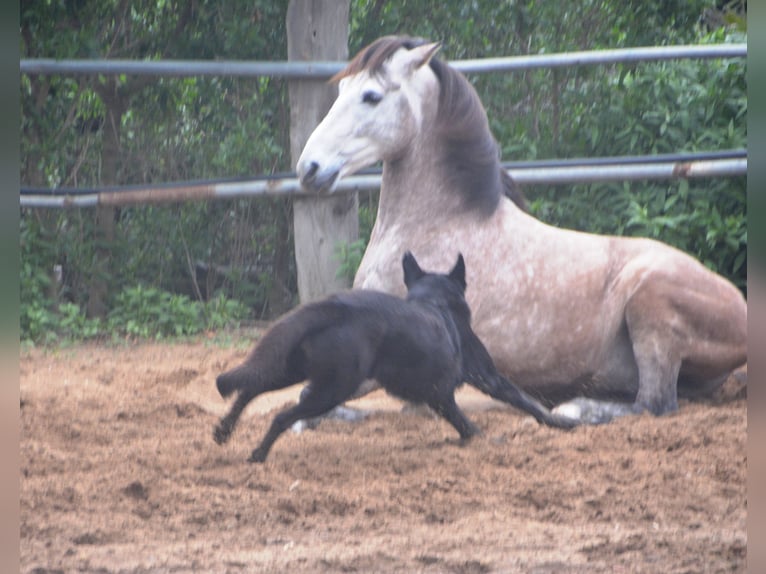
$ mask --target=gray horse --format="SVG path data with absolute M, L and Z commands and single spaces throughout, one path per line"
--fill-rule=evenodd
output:
M 339 97 L 309 139 L 298 162 L 298 172 L 305 190 L 329 192 L 340 178 L 382 160 L 383 176 L 376 223 L 353 286 L 404 294 L 399 268 L 400 254 L 409 249 L 429 268 L 445 268 L 462 251 L 469 269 L 467 299 L 473 313 L 473 326 L 503 375 L 550 406 L 569 400 L 556 411 L 584 422 L 605 422 L 616 416 L 647 411 L 658 415 L 678 410 L 677 396 L 701 396 L 719 387 L 730 372 L 747 361 L 747 304 L 738 288 L 685 253 L 655 240 L 594 235 L 550 226 L 525 213 L 511 181 L 499 164 L 499 153 L 480 100 L 465 77 L 435 56 L 440 45 L 404 37 L 382 37 L 363 49 L 335 79 L 339 82 Z

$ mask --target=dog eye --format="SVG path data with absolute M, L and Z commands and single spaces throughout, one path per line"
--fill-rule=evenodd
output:
M 364 91 L 362 98 L 363 103 L 373 105 L 377 105 L 381 101 L 383 96 L 379 93 L 374 91 Z

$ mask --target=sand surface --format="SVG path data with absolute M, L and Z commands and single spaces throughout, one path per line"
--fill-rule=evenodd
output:
M 645 415 L 567 432 L 539 426 L 533 419 L 465 387 L 457 400 L 485 435 L 461 447 L 454 430 L 442 419 L 401 411 L 401 403 L 379 391 L 352 404 L 373 411 L 361 424 L 326 420 L 316 431 L 283 434 L 263 466 L 245 463 L 276 411 L 296 399 L 301 387 L 260 397 L 251 404 L 227 446 L 213 443 L 212 427 L 229 406 L 214 390 L 215 375 L 242 361 L 250 345 L 201 340 L 192 343 L 104 345 L 21 351 L 20 571 L 24 573 L 271 572 L 445 572 L 450 573 L 645 572 L 650 573 L 743 572 L 746 561 L 747 406 L 741 392 L 706 402 L 682 402 L 679 414 L 658 418 Z

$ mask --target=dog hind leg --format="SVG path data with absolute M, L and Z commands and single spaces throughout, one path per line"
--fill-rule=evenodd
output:
M 243 411 L 256 394 L 245 388 L 240 391 L 228 414 L 224 416 L 214 430 L 214 439 L 217 444 L 223 444 L 227 442 Z
M 340 388 L 324 384 L 318 384 L 312 380 L 301 394 L 300 400 L 296 405 L 281 412 L 275 417 L 269 429 L 259 445 L 252 453 L 249 459 L 250 462 L 264 462 L 271 448 L 278 437 L 296 422 L 303 419 L 309 419 L 326 413 L 350 397 L 355 389 L 355 385 L 349 385 L 352 387 L 346 393 L 338 392 Z

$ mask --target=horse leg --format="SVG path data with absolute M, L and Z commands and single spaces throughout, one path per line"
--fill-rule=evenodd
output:
M 588 424 L 601 424 L 609 422 L 615 418 L 640 413 L 647 411 L 655 415 L 659 415 L 674 412 L 678 409 L 677 394 L 677 383 L 681 362 L 677 333 L 668 326 L 674 322 L 673 314 L 657 298 L 647 302 L 648 297 L 634 296 L 626 308 L 625 318 L 634 358 L 638 372 L 638 391 L 633 403 L 628 403 L 580 397 L 559 405 L 552 409 L 552 413 Z
M 639 387 L 634 404 L 634 411 L 638 412 L 645 410 L 655 415 L 667 414 L 678 410 L 677 393 L 678 376 L 681 364 L 681 359 L 664 349 L 660 348 L 660 344 L 653 341 L 638 341 L 633 344 L 639 371 Z
M 741 296 L 733 287 L 721 286 L 716 280 L 706 284 L 701 278 L 698 284 L 683 283 L 679 278 L 661 273 L 655 273 L 645 279 L 643 285 L 632 295 L 625 308 L 625 319 L 639 373 L 638 391 L 634 402 L 636 410 L 642 409 L 657 415 L 673 412 L 678 409 L 678 379 L 682 369 L 693 379 L 701 383 L 720 380 L 746 359 L 746 310 L 740 314 Z
M 660 415 L 674 412 L 678 409 L 677 394 L 677 383 L 681 360 L 672 354 L 673 343 L 658 336 L 645 336 L 634 340 L 632 345 L 639 374 L 638 391 L 633 404 L 580 397 L 559 405 L 552 409 L 553 414 L 572 419 L 588 424 L 601 424 L 609 422 L 615 418 L 647 411 L 655 415 Z

